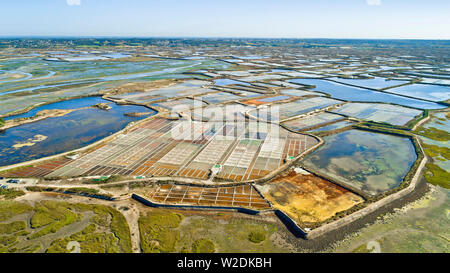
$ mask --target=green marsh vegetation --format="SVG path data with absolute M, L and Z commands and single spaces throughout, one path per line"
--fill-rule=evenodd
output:
M 195 253 L 214 253 L 215 251 L 215 247 L 214 243 L 211 240 L 203 238 L 198 240 L 197 240 L 193 243 L 192 248 L 192 252 Z
M 91 188 L 79 187 L 75 188 L 71 188 L 66 190 L 66 192 L 77 193 L 82 194 L 86 194 L 95 195 L 99 193 L 99 190 Z
M 8 200 L 9 201 L 0 201 L 0 222 L 5 221 L 17 215 L 24 213 L 33 211 L 33 207 L 27 204 L 23 203 L 16 202 Z
M 63 205 L 58 202 L 50 201 L 43 201 L 35 205 L 35 212 L 31 220 L 31 227 L 34 229 L 39 229 L 38 231 L 30 235 L 29 235 L 28 239 L 35 239 L 48 234 L 56 232 L 62 228 L 75 222 L 81 220 L 82 215 L 78 214 L 74 212 L 68 207 Z
M 450 189 L 450 173 L 448 169 L 450 157 L 450 148 L 448 144 L 450 140 L 450 133 L 448 132 L 450 129 L 450 112 L 443 113 L 437 113 L 431 116 L 430 122 L 417 130 L 416 133 L 422 137 L 423 143 L 422 145 L 425 153 L 431 158 L 431 162 L 426 163 L 426 168 L 424 175 L 428 182 L 434 185 L 438 185 L 447 189 Z
M 434 185 L 438 185 L 447 189 L 450 189 L 450 172 L 447 171 L 443 169 L 436 164 L 432 163 L 427 163 L 426 166 L 426 170 L 424 174 L 427 181 L 432 184 Z
M 114 208 L 102 205 L 92 205 L 77 203 L 79 204 L 70 204 L 71 207 L 81 212 L 91 211 L 94 212 L 94 216 L 90 220 L 88 226 L 81 231 L 64 238 L 54 241 L 46 252 L 69 252 L 66 247 L 70 241 L 75 241 L 80 243 L 80 248 L 82 253 L 116 253 L 120 252 L 131 253 L 131 237 L 128 224 L 124 216 Z
M 25 221 L 14 221 L 9 223 L 0 223 L 0 253 L 11 252 L 10 249 L 12 250 L 19 240 L 19 236 L 26 236 L 27 234 L 25 229 L 26 225 Z M 29 205 L 7 200 L 9 201 L 0 201 L 0 222 L 6 221 L 14 217 L 24 213 L 30 212 L 34 209 Z
M 85 181 L 84 180 L 83 184 L 105 184 L 114 182 L 118 182 L 122 180 L 123 178 L 122 176 L 116 175 L 110 175 L 112 176 L 97 178 L 91 180 Z
M 131 245 L 131 237 L 128 224 L 124 216 L 117 210 L 109 206 L 64 202 L 47 200 L 36 203 L 34 207 L 26 204 L 12 201 L 0 201 L 0 252 L 35 252 L 39 250 L 49 252 L 68 252 L 67 245 L 71 240 L 80 243 L 81 252 L 100 253 L 132 252 Z M 30 215 L 21 216 L 20 220 L 9 222 L 3 222 L 25 213 Z M 49 242 L 49 247 L 42 250 L 42 242 Z M 25 217 L 30 220 L 21 220 Z M 60 233 L 63 235 L 54 235 Z
M 149 212 L 147 215 L 139 218 L 139 227 L 141 239 L 141 248 L 144 253 L 165 252 L 174 252 L 176 244 L 179 241 L 180 237 L 179 231 L 175 229 L 180 225 L 183 218 L 181 214 L 165 211 Z
M 110 198 L 112 197 L 112 195 L 105 193 L 100 193 L 98 189 L 88 188 L 84 187 L 64 188 L 47 187 L 37 186 L 28 186 L 25 188 L 29 191 L 36 192 L 45 192 L 43 191 L 52 192 L 56 192 L 70 194 L 90 195 L 93 196 L 93 195 Z
M 256 243 L 260 243 L 264 241 L 265 239 L 265 233 L 263 232 L 257 232 L 251 231 L 248 238 L 251 242 Z
M 278 232 L 277 226 L 271 223 L 233 216 L 227 212 L 216 213 L 202 212 L 187 213 L 160 209 L 153 209 L 146 214 L 140 216 L 139 223 L 139 227 L 141 239 L 141 248 L 143 252 L 165 252 L 202 253 L 219 252 L 223 253 L 236 252 L 283 252 L 287 251 L 285 248 L 281 247 L 272 239 L 272 235 Z
M 6 199 L 15 199 L 17 197 L 21 196 L 25 194 L 23 191 L 14 189 L 2 189 L 1 187 L 0 192 L 0 197 L 2 196 Z
M 20 231 L 24 230 L 26 227 L 26 222 L 24 221 L 15 221 L 13 222 L 4 224 L 0 224 L 0 234 L 11 234 Z
M 10 223 L 0 224 L 0 253 L 11 252 L 15 252 L 9 250 L 14 250 L 14 246 L 18 243 L 19 237 L 19 236 L 23 236 L 27 234 L 26 230 L 26 222 L 24 221 L 15 221 Z
M 434 127 L 429 127 L 431 128 L 421 128 L 416 131 L 416 133 L 422 136 L 429 138 L 433 140 L 440 141 L 450 141 L 450 133 L 447 131 L 441 130 Z
M 429 144 L 424 143 L 423 145 L 424 151 L 428 156 L 432 157 L 436 160 L 442 161 L 449 160 L 450 160 L 450 148 L 443 146 L 441 146 Z

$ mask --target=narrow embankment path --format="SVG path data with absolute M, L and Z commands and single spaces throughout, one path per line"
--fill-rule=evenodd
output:
M 126 205 L 129 209 L 125 211 L 121 210 L 122 213 L 126 219 L 127 222 L 129 226 L 131 238 L 132 249 L 133 253 L 139 253 L 141 252 L 140 243 L 140 235 L 138 221 L 140 215 L 139 210 L 136 203 L 132 203 L 128 201 Z

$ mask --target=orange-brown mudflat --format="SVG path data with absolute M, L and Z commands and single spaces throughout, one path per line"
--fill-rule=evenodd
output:
M 286 213 L 301 226 L 306 227 L 311 227 L 332 217 L 337 213 L 348 209 L 364 201 L 361 197 L 341 187 L 321 178 L 311 174 L 298 174 L 293 171 L 288 174 L 280 176 L 266 184 L 258 186 L 260 190 L 267 199 L 272 202 L 274 207 L 283 211 Z

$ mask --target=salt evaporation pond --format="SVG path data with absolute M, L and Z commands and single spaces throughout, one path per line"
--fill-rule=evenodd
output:
M 350 101 L 373 102 L 381 102 L 390 103 L 422 109 L 441 109 L 446 108 L 446 106 L 431 102 L 424 101 L 417 99 L 413 99 L 391 94 L 384 93 L 367 89 L 354 87 L 325 80 L 315 79 L 294 79 L 289 81 L 294 83 L 317 86 L 313 90 L 330 94 L 334 98 Z
M 390 89 L 386 91 L 397 94 L 405 95 L 421 99 L 425 99 L 433 101 L 445 101 L 450 99 L 450 87 L 446 86 L 427 84 L 412 84 Z
M 398 80 L 387 80 L 384 78 L 378 77 L 374 77 L 376 78 L 368 79 L 352 79 L 334 78 L 330 78 L 338 82 L 348 84 L 364 87 L 370 88 L 379 89 L 396 86 L 403 84 L 408 83 L 408 81 Z
M 245 82 L 229 79 L 216 79 L 214 85 L 221 86 L 231 85 L 235 84 L 239 84 L 243 85 L 250 86 L 250 84 Z
M 398 187 L 409 170 L 417 158 L 413 144 L 410 139 L 391 135 L 369 132 L 358 130 L 350 130 L 340 133 L 324 137 L 325 144 L 307 156 L 302 162 L 306 167 L 318 172 L 324 174 L 341 183 L 370 195 L 374 196 Z

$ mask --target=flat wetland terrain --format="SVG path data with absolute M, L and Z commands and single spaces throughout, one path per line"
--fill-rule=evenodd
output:
M 439 187 L 435 187 L 425 197 L 402 208 L 393 213 L 382 216 L 373 224 L 367 227 L 362 229 L 335 246 L 332 252 L 369 252 L 376 251 L 373 246 L 375 241 L 380 247 L 380 251 L 384 253 L 448 253 L 450 250 L 450 233 L 448 228 L 449 222 L 449 200 L 450 194 L 448 190 Z
M 233 252 L 267 253 L 280 252 L 449 252 L 450 136 L 448 41 L 391 41 L 264 39 L 106 39 L 0 39 L 0 252 L 72 252 L 95 253 L 140 253 L 180 252 L 184 253 Z M 131 197 L 132 192 L 160 205 L 183 205 L 187 207 L 147 207 Z M 293 221 L 308 239 L 295 237 Z M 277 210 L 287 214 L 287 221 Z M 216 207 L 206 209 L 198 205 Z
M 143 213 L 139 219 L 139 226 L 141 233 L 141 246 L 144 252 L 212 252 L 229 253 L 238 252 L 259 253 L 266 252 L 270 253 L 277 252 L 287 252 L 293 248 L 285 241 L 277 231 L 284 227 L 274 220 L 268 221 L 261 220 L 260 217 L 243 216 L 242 214 L 226 212 L 210 212 L 178 211 L 158 209 L 148 209 Z M 207 243 L 209 248 L 199 248 L 195 245 L 199 242 Z M 256 239 L 252 237 L 255 235 L 260 238 Z
M 109 206 L 99 205 L 77 204 L 51 200 L 44 200 L 32 203 L 28 202 L 0 201 L 1 212 L 0 217 L 0 252 L 69 252 L 73 249 L 67 248 L 69 241 L 77 241 L 84 253 L 98 253 L 131 252 L 131 243 L 130 234 L 127 222 L 122 214 Z

